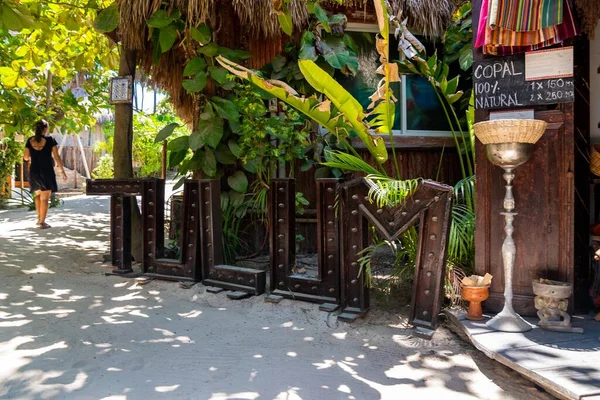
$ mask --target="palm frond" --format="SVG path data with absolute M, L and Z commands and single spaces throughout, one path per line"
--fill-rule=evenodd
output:
M 454 187 L 455 203 L 459 204 L 463 204 L 467 206 L 470 210 L 474 211 L 475 199 L 475 175 L 462 179 L 456 183 Z
M 372 174 L 366 177 L 370 187 L 368 195 L 371 199 L 375 201 L 378 207 L 393 207 L 401 203 L 409 196 L 414 193 L 421 179 L 397 180 L 392 178 L 384 177 L 380 175 Z
M 448 245 L 448 260 L 452 263 L 467 268 L 471 268 L 474 260 L 474 249 L 475 219 L 475 212 L 463 204 L 455 204 L 452 211 L 452 220 Z
M 326 162 L 322 164 L 331 168 L 338 168 L 347 171 L 361 172 L 370 175 L 382 176 L 379 171 L 360 158 L 353 155 L 337 151 L 326 151 L 325 154 Z

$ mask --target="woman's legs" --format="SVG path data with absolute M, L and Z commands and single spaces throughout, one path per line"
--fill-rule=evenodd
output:
M 34 199 L 35 209 L 38 217 L 37 220 L 37 224 L 40 225 L 41 218 L 40 217 L 41 208 L 40 206 L 41 202 L 40 201 L 41 199 L 40 194 L 41 196 L 41 191 L 39 190 L 34 193 Z
M 47 215 L 49 204 L 49 199 L 52 193 L 49 189 L 45 191 L 40 191 L 40 203 L 39 222 L 42 226 L 45 224 L 45 220 Z

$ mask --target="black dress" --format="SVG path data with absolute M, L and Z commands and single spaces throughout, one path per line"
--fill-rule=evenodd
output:
M 26 146 L 29 150 L 31 159 L 29 173 L 29 181 L 31 193 L 39 190 L 44 191 L 51 190 L 53 193 L 58 191 L 56 177 L 54 170 L 54 161 L 52 155 L 52 150 L 57 144 L 54 138 L 45 135 L 45 144 L 43 148 L 37 151 L 32 145 L 33 136 L 27 140 Z

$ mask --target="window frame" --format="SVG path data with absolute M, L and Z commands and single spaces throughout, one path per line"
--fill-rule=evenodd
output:
M 406 78 L 407 74 L 401 74 L 401 81 L 400 85 L 402 93 L 400 94 L 398 102 L 401 108 L 401 130 L 396 129 L 392 130 L 393 136 L 398 137 L 404 136 L 409 137 L 438 138 L 445 139 L 454 137 L 451 131 L 412 130 L 408 130 L 408 112 L 406 98 Z M 376 34 L 380 32 L 376 24 L 366 23 L 349 22 L 345 30 L 347 32 L 372 33 Z M 389 135 L 377 135 L 382 136 L 389 138 Z

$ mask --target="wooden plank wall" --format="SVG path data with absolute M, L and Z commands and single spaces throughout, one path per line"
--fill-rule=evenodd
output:
M 586 220 L 589 216 L 589 164 L 586 160 L 589 135 L 589 104 L 583 82 L 587 80 L 586 63 L 586 38 L 575 41 L 576 102 L 550 106 L 535 107 L 536 118 L 547 120 L 550 124 L 547 131 L 537 144 L 533 155 L 528 163 L 516 169 L 514 188 L 516 201 L 515 236 L 517 251 L 513 284 L 515 310 L 525 315 L 535 315 L 534 298 L 531 285 L 532 279 L 545 278 L 576 283 L 575 290 L 578 295 L 578 307 L 585 296 L 585 271 L 589 269 L 586 241 L 589 237 Z M 504 303 L 503 293 L 504 285 L 501 251 L 504 221 L 501 215 L 504 186 L 501 169 L 490 164 L 484 153 L 484 147 L 478 140 L 476 148 L 477 203 L 476 208 L 476 273 L 491 272 L 495 277 L 492 285 L 490 297 L 483 305 L 490 311 L 500 311 Z M 473 0 L 473 31 L 477 30 L 482 0 Z M 476 121 L 488 120 L 489 110 L 476 110 Z M 475 60 L 483 59 L 482 51 L 478 50 L 474 53 Z

